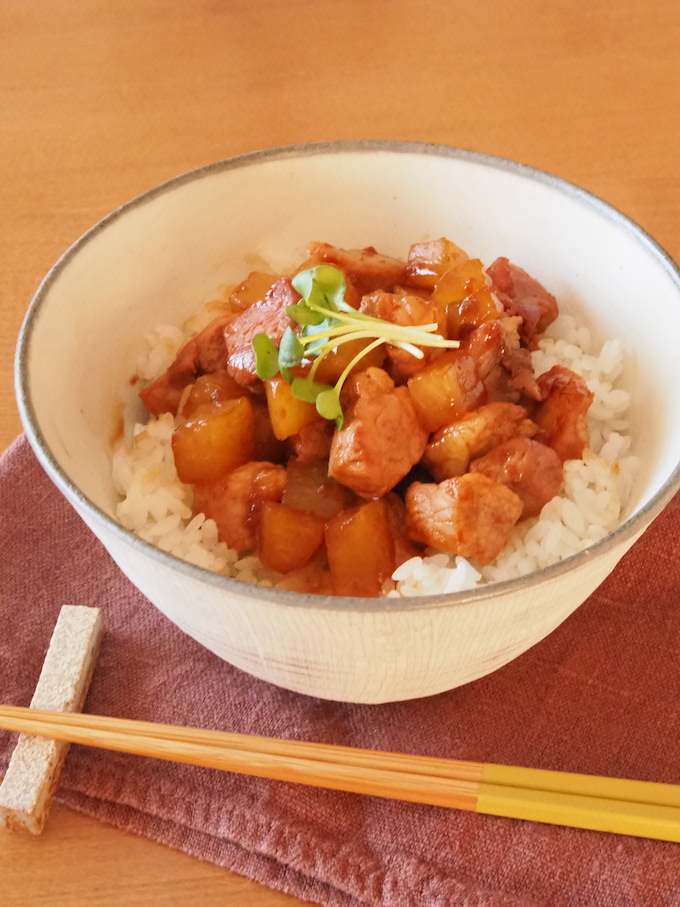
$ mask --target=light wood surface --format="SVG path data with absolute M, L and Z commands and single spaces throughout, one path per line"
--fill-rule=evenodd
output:
M 2 0 L 0 7 L 0 315 L 0 450 L 21 431 L 13 393 L 12 361 L 17 332 L 32 295 L 52 263 L 86 229 L 123 201 L 179 172 L 238 153 L 295 142 L 339 138 L 399 138 L 462 146 L 512 158 L 557 174 L 600 195 L 640 223 L 676 258 L 680 256 L 680 7 L 675 0 L 554 0 L 477 0 L 473 3 L 456 0 L 192 0 Z M 173 851 L 108 828 L 57 806 L 41 839 L 0 834 L 0 903 L 13 905 L 170 904 L 231 904 L 273 907 L 300 902 Z

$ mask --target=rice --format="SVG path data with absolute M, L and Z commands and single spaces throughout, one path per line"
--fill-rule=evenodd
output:
M 581 376 L 595 396 L 588 414 L 590 446 L 582 459 L 565 462 L 562 493 L 546 504 L 538 517 L 523 522 L 513 530 L 505 548 L 492 564 L 480 567 L 459 556 L 430 550 L 405 562 L 396 570 L 385 593 L 389 597 L 406 597 L 463 591 L 482 584 L 526 575 L 575 554 L 608 535 L 622 520 L 640 459 L 630 453 L 627 413 L 631 396 L 617 384 L 624 371 L 624 356 L 619 340 L 609 340 L 595 353 L 590 332 L 570 317 L 561 314 L 547 331 L 532 359 L 537 376 L 556 365 L 565 366 Z M 240 556 L 218 540 L 216 524 L 201 514 L 193 516 L 191 488 L 177 479 L 170 439 L 178 420 L 168 413 L 142 424 L 134 424 L 132 443 L 121 442 L 114 451 L 112 467 L 114 485 L 121 498 L 116 515 L 121 524 L 157 547 L 195 565 L 244 582 L 277 587 L 285 578 L 264 568 L 254 554 Z M 145 338 L 149 349 L 138 364 L 137 373 L 147 383 L 162 373 L 173 360 L 182 344 L 214 315 L 209 308 L 180 329 L 163 324 Z

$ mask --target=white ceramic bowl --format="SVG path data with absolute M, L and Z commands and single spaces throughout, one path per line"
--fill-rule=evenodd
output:
M 597 587 L 680 486 L 680 276 L 672 261 L 638 226 L 597 198 L 552 176 L 512 162 L 452 148 L 393 142 L 336 142 L 269 150 L 230 159 L 180 176 L 123 205 L 84 235 L 55 265 L 36 294 L 21 332 L 17 358 L 18 399 L 27 436 L 44 468 L 131 581 L 175 624 L 223 659 L 256 676 L 293 690 L 328 699 L 373 703 L 419 697 L 450 689 L 496 670 L 550 633 Z M 619 337 L 629 354 L 628 385 L 633 392 L 633 430 L 643 465 L 630 515 L 617 531 L 586 551 L 528 577 L 449 596 L 396 600 L 329 598 L 252 587 L 188 565 L 134 537 L 115 521 L 109 450 L 119 391 L 133 372 L 143 332 L 159 322 L 182 323 L 218 285 L 242 279 L 255 254 L 285 268 L 303 259 L 307 242 L 315 238 L 348 248 L 372 245 L 389 254 L 405 256 L 411 243 L 443 234 L 486 263 L 503 254 L 533 274 L 557 296 L 563 310 L 576 314 L 601 338 Z

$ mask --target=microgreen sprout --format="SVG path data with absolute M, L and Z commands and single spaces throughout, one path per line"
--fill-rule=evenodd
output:
M 265 380 L 280 373 L 290 385 L 293 396 L 300 400 L 315 403 L 317 410 L 324 418 L 335 421 L 338 428 L 342 428 L 343 416 L 340 400 L 340 392 L 346 379 L 357 363 L 372 350 L 384 343 L 398 347 L 418 358 L 423 358 L 422 346 L 445 348 L 458 347 L 458 341 L 449 341 L 437 333 L 438 323 L 410 326 L 403 326 L 357 311 L 345 301 L 346 282 L 342 271 L 328 265 L 320 265 L 294 275 L 292 285 L 302 298 L 296 305 L 288 306 L 286 311 L 290 319 L 301 328 L 297 333 L 290 327 L 285 330 L 278 349 L 266 333 L 257 333 L 252 342 L 258 377 Z M 371 340 L 347 365 L 334 386 L 314 381 L 319 365 L 327 354 L 345 343 L 358 340 Z M 291 370 L 305 360 L 313 360 L 308 374 L 303 378 L 294 376 Z

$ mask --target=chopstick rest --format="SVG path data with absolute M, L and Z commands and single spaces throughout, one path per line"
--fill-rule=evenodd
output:
M 67 712 L 79 711 L 82 707 L 90 684 L 103 632 L 100 609 L 81 606 L 66 605 L 62 607 L 54 629 L 35 692 L 31 702 L 31 708 Z M 21 733 L 0 788 L 0 826 L 28 831 L 39 835 L 43 829 L 69 746 L 68 742 Z

